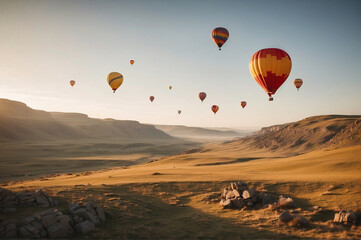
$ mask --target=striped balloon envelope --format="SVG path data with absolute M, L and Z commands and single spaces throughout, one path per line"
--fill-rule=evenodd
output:
M 116 93 L 115 92 L 123 82 L 123 78 L 122 74 L 121 74 L 117 72 L 110 72 L 107 77 L 107 81 L 109 85 L 112 89 L 114 93 Z
M 260 50 L 255 53 L 250 60 L 249 65 L 250 72 L 252 76 L 256 81 L 264 90 L 269 96 L 269 100 L 272 101 L 273 99 L 272 95 L 276 93 L 277 89 L 285 82 L 289 75 L 291 70 L 292 64 L 290 56 L 284 51 L 280 49 L 274 48 L 269 48 Z
M 214 42 L 219 48 L 220 51 L 221 49 L 221 48 L 227 40 L 229 38 L 229 34 L 228 30 L 222 27 L 214 28 L 211 35 Z

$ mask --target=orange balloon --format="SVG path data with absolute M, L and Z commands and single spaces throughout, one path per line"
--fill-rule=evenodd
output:
M 293 83 L 294 83 L 294 84 L 297 89 L 297 92 L 302 85 L 303 83 L 303 80 L 298 78 L 296 79 L 295 79 Z
M 154 96 L 150 96 L 149 98 L 152 103 L 154 100 Z
M 70 83 L 71 86 L 74 86 L 75 85 L 75 81 L 73 80 L 71 80 Z
M 133 65 L 135 61 L 134 60 L 130 60 L 130 64 Z
M 241 101 L 241 105 L 243 109 L 247 104 L 247 102 L 245 101 Z
M 200 92 L 199 95 L 200 100 L 203 102 L 207 95 L 205 92 Z
M 172 88 L 172 86 L 169 86 L 169 90 L 173 89 Z
M 214 113 L 215 115 L 216 113 L 219 109 L 220 108 L 216 105 L 213 105 L 211 108 Z
M 276 93 L 277 89 L 285 82 L 289 75 L 291 70 L 292 64 L 290 56 L 286 52 L 281 49 L 273 48 L 258 50 L 252 57 L 249 63 L 249 67 L 251 74 L 253 77 L 269 96 L 269 100 L 272 101 L 273 99 L 272 95 Z

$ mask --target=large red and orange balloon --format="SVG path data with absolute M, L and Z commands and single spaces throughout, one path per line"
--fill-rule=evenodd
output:
M 149 98 L 152 103 L 154 100 L 154 96 L 150 96 Z
M 216 113 L 219 109 L 220 108 L 216 105 L 212 105 L 211 109 L 214 113 L 215 115 Z
M 203 102 L 207 95 L 205 92 L 200 92 L 199 95 L 200 100 Z
M 221 48 L 228 39 L 229 37 L 229 33 L 227 29 L 222 27 L 214 28 L 211 34 L 212 38 L 214 42 L 219 48 L 220 51 L 221 49 Z
M 270 48 L 257 51 L 252 57 L 249 63 L 249 68 L 252 76 L 257 82 L 265 91 L 269 96 L 269 100 L 272 101 L 273 99 L 272 95 L 276 93 L 277 89 L 285 82 L 289 75 L 291 70 L 292 64 L 290 56 L 284 51 L 280 49 L 274 48 Z
M 295 79 L 293 83 L 294 83 L 294 84 L 297 89 L 297 92 L 302 85 L 303 83 L 303 80 L 298 78 L 296 79 Z
M 130 64 L 133 65 L 135 61 L 134 60 L 130 60 Z
M 247 102 L 245 101 L 241 101 L 241 103 L 240 103 L 243 109 L 247 104 Z
M 72 87 L 75 85 L 75 81 L 73 80 L 72 81 L 71 79 L 70 84 Z

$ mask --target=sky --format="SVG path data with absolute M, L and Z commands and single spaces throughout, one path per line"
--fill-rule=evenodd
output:
M 333 114 L 361 114 L 361 1 L 317 0 L 270 0 L 224 1 L 131 0 L 127 1 L 37 0 L 0 0 L 0 97 L 23 102 L 32 108 L 50 111 L 84 113 L 96 118 L 111 118 L 123 120 L 136 120 L 142 123 L 182 125 L 207 127 L 254 128 L 295 121 L 314 115 Z M 292 70 L 286 82 L 278 89 L 273 102 L 268 102 L 268 96 L 252 77 L 249 71 L 249 61 L 254 52 L 264 48 L 281 48 L 289 54 L 292 60 Z M 230 36 L 220 52 L 211 39 L 211 32 L 216 26 L 229 29 Z M 122 73 L 125 79 L 122 85 L 114 95 L 106 81 L 107 74 L 114 71 Z M 294 78 L 303 78 L 304 84 L 298 92 L 293 85 Z M 207 92 L 207 97 L 203 103 L 197 98 L 200 91 Z M 213 103 L 221 107 L 215 116 L 211 110 Z M 242 109 L 239 103 L 243 100 L 247 101 L 247 107 Z M 68 82 L 73 79 L 77 84 L 71 88 Z M 148 100 L 151 95 L 156 96 L 153 104 Z M 130 59 L 136 60 L 132 67 L 129 63 Z M 173 86 L 172 90 L 167 89 L 169 85 Z

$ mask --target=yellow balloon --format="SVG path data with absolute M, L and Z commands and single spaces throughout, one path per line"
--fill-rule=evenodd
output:
M 115 92 L 123 82 L 123 78 L 122 74 L 121 74 L 117 72 L 110 72 L 107 77 L 107 81 L 109 85 L 112 89 L 114 93 L 116 93 Z

